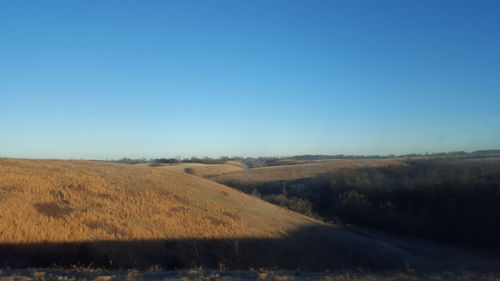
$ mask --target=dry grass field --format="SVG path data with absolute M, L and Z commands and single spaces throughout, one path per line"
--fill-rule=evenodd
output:
M 234 161 L 230 161 L 236 164 L 211 164 L 191 163 L 187 163 L 165 164 L 158 167 L 174 171 L 182 171 L 190 173 L 190 174 L 202 177 L 212 176 L 231 172 L 240 171 L 244 170 L 243 166 L 235 163 L 241 163 Z
M 217 268 L 221 266 L 232 269 L 267 268 L 318 270 L 359 268 L 400 270 L 406 268 L 446 270 L 461 268 L 499 270 L 497 260 L 479 253 L 472 253 L 438 245 L 430 245 L 425 242 L 377 236 L 370 232 L 356 233 L 338 226 L 327 224 L 269 203 L 204 178 L 188 174 L 182 170 L 171 170 L 159 167 L 85 161 L 0 159 L 0 266 L 27 267 L 67 266 L 78 264 L 124 268 L 147 267 L 154 265 L 169 269 L 202 266 L 206 268 Z M 371 165 L 394 165 L 394 162 L 380 161 Z
M 227 187 L 204 179 L 176 171 L 131 165 L 78 161 L 44 161 L 0 159 L 0 242 L 49 242 L 82 241 L 104 239 L 122 240 L 139 239 L 180 238 L 274 237 L 278 237 L 291 230 L 316 222 L 304 217 L 251 197 Z
M 231 160 L 225 162 L 225 165 L 229 165 L 238 167 L 243 169 L 247 169 L 248 168 L 247 165 L 239 161 Z
M 360 160 L 338 159 L 336 160 L 326 160 L 313 163 L 273 166 L 250 169 L 209 176 L 209 178 L 219 182 L 229 182 L 252 183 L 269 182 L 283 180 L 289 180 L 313 177 L 317 175 L 331 172 L 343 168 L 377 167 L 392 166 L 396 166 L 405 165 L 399 159 L 364 159 Z
M 0 159 L 0 265 L 19 266 L 46 266 L 55 263 L 84 262 L 117 266 L 144 266 L 156 262 L 170 268 L 201 265 L 215 266 L 219 262 L 235 267 L 266 266 L 282 266 L 286 268 L 325 268 L 333 266 L 356 266 L 360 265 L 389 266 L 402 265 L 400 259 L 404 258 L 402 251 L 395 247 L 391 247 L 279 207 L 206 179 L 179 171 L 147 166 L 81 161 L 33 160 Z

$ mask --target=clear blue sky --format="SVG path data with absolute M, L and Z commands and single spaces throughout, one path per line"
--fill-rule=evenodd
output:
M 233 155 L 260 156 L 307 154 L 378 154 L 486 149 L 500 147 L 500 0 L 469 1 L 403 0 L 386 1 L 358 0 L 248 0 L 179 1 L 69 0 L 54 1 L 4 0 L 0 2 L 0 157 L 57 158 L 180 157 Z

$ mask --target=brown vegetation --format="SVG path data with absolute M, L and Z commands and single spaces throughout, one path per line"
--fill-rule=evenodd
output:
M 367 233 L 358 234 L 276 206 L 223 185 L 184 172 L 149 166 L 83 161 L 28 160 L 0 159 L 0 265 L 16 267 L 85 264 L 125 268 L 157 265 L 168 269 L 196 266 L 216 268 L 223 264 L 230 268 L 270 267 L 317 270 L 354 268 L 387 269 L 400 269 L 408 266 L 421 269 L 499 269 L 497 260 L 480 254 L 408 240 L 396 240 Z M 275 203 L 309 208 L 305 201 L 288 199 L 284 196 L 274 196 Z
M 48 266 L 54 264 L 70 265 L 76 263 L 123 267 L 146 266 L 157 263 L 170 268 L 201 265 L 214 267 L 220 261 L 233 268 L 248 268 L 254 266 L 280 266 L 286 268 L 304 268 L 319 269 L 348 266 L 401 267 L 404 256 L 400 250 L 340 229 L 276 206 L 225 186 L 183 172 L 146 166 L 82 161 L 29 160 L 0 159 L 0 188 L 2 196 L 0 212 L 0 265 L 17 266 Z M 366 248 L 377 249 L 366 253 Z
M 241 165 L 225 164 L 213 164 L 191 163 L 175 163 L 173 164 L 153 165 L 153 167 L 159 167 L 170 170 L 175 171 L 184 171 L 190 174 L 202 177 L 205 177 L 232 172 L 244 170 L 244 169 Z
M 339 159 L 335 160 L 321 161 L 314 163 L 287 165 L 273 166 L 257 168 L 226 173 L 208 177 L 218 182 L 237 182 L 245 184 L 252 183 L 258 183 L 285 180 L 289 180 L 305 178 L 310 178 L 322 174 L 332 172 L 339 169 L 346 168 L 373 167 L 400 166 L 405 164 L 398 159 L 362 159 L 358 160 L 344 159 Z
M 222 182 L 275 204 L 328 221 L 351 223 L 422 237 L 500 250 L 500 228 L 498 224 L 500 217 L 500 160 L 495 158 L 483 159 L 468 159 L 453 157 L 432 157 L 400 160 L 405 165 L 380 167 L 344 168 L 310 178 L 262 182 L 257 181 L 248 183 L 233 181 Z
M 0 159 L 0 242 L 36 242 L 89 241 L 101 239 L 125 240 L 136 239 L 258 237 L 278 237 L 281 233 L 315 222 L 210 181 L 178 172 L 144 166 L 78 161 L 43 161 Z
M 247 169 L 248 167 L 247 165 L 240 161 L 230 160 L 231 161 L 227 161 L 223 164 L 228 165 L 235 166 L 243 169 Z

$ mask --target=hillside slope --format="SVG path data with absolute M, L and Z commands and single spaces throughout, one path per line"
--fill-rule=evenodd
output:
M 0 229 L 0 240 L 4 242 L 45 242 L 84 241 L 102 239 L 124 240 L 137 239 L 183 238 L 272 237 L 277 237 L 283 233 L 314 222 L 308 219 L 251 197 L 227 187 L 201 178 L 174 171 L 129 165 L 79 161 L 37 161 L 0 159 Z
M 184 171 L 194 175 L 203 177 L 212 176 L 220 174 L 245 170 L 240 166 L 229 164 L 213 164 L 191 163 L 177 163 L 175 164 L 168 164 L 159 166 L 155 166 L 162 168 L 174 171 Z
M 179 171 L 142 166 L 84 161 L 28 160 L 0 159 L 0 266 L 23 267 L 70 266 L 76 264 L 87 264 L 126 268 L 158 265 L 164 268 L 179 268 L 197 266 L 213 268 L 223 264 L 230 268 L 271 267 L 314 270 L 342 268 L 402 269 L 408 264 L 413 267 L 452 268 L 487 266 L 495 264 L 461 254 L 458 261 L 429 259 L 433 248 L 420 256 L 400 245 L 335 227 L 278 207 L 222 185 Z
M 246 184 L 258 183 L 285 180 L 289 180 L 313 177 L 317 175 L 331 172 L 339 169 L 346 168 L 376 167 L 395 166 L 405 165 L 404 163 L 397 159 L 364 159 L 360 160 L 340 159 L 333 160 L 321 161 L 316 163 L 312 163 L 288 165 L 270 166 L 229 172 L 222 174 L 209 176 L 209 178 L 219 182 L 236 182 Z

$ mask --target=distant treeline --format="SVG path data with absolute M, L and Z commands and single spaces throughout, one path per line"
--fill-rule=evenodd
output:
M 500 161 L 487 159 L 467 161 L 452 157 L 442 157 L 405 160 L 407 166 L 400 166 L 373 168 L 344 169 L 328 174 L 306 179 L 262 183 L 220 182 L 268 201 L 296 211 L 328 221 L 359 225 L 421 237 L 468 245 L 498 248 L 500 244 Z
M 496 150 L 479 150 L 471 152 L 459 151 L 435 153 L 419 153 L 395 155 L 394 154 L 384 155 L 346 155 L 342 154 L 332 155 L 301 155 L 286 157 L 233 157 L 223 156 L 218 158 L 202 157 L 180 158 L 155 158 L 150 159 L 142 158 L 136 159 L 126 158 L 122 158 L 118 160 L 106 160 L 109 162 L 114 162 L 130 164 L 149 163 L 155 164 L 182 163 L 222 164 L 228 161 L 239 161 L 244 163 L 250 168 L 281 165 L 290 165 L 299 164 L 301 163 L 296 161 L 313 161 L 333 159 L 379 159 L 402 158 L 431 157 L 439 157 L 444 156 L 466 158 L 489 158 L 500 157 L 500 149 Z
M 492 150 L 479 150 L 470 152 L 460 151 L 447 152 L 429 153 L 414 153 L 406 154 L 370 155 L 346 155 L 342 154 L 330 155 L 300 155 L 288 157 L 285 157 L 289 159 L 300 160 L 311 160 L 340 159 L 379 159 L 402 158 L 425 157 L 455 156 L 470 156 L 476 158 L 483 158 L 500 157 L 500 149 Z

